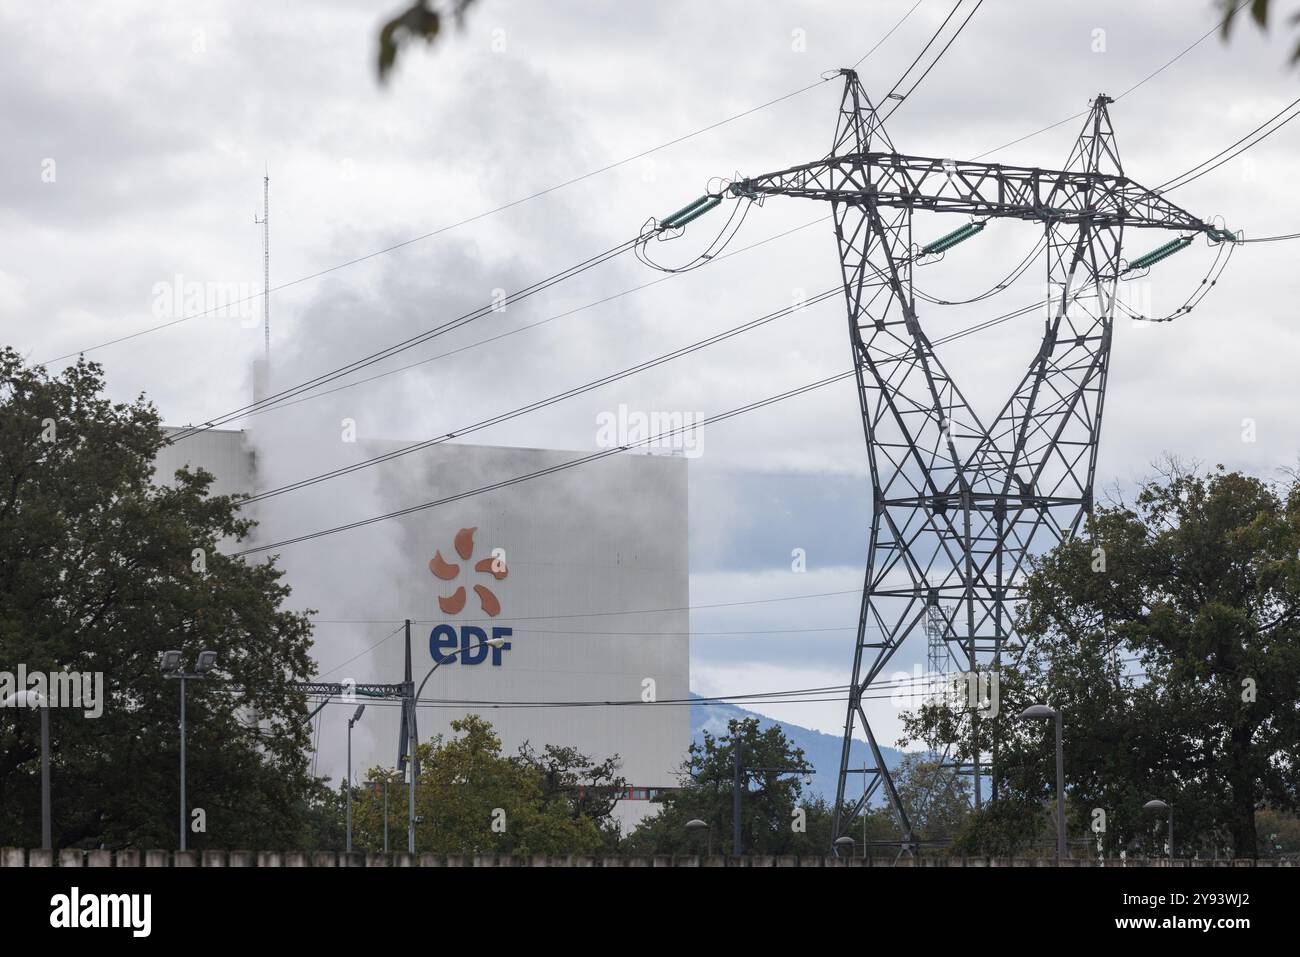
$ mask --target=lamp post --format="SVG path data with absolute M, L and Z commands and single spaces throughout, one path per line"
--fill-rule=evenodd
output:
M 1058 867 L 1067 855 L 1066 842 L 1066 829 L 1064 805 L 1064 781 L 1062 731 L 1062 718 L 1060 712 L 1045 705 L 1038 704 L 1028 707 L 1018 716 L 1018 720 L 1038 720 L 1053 719 L 1055 727 L 1056 793 L 1057 815 L 1057 839 L 1056 860 Z
M 855 841 L 853 837 L 846 835 L 838 838 L 833 842 L 833 847 L 836 851 L 838 857 L 838 852 L 842 851 L 851 857 L 855 846 Z M 864 860 L 866 849 L 864 836 Z
M 1172 810 L 1171 805 L 1164 801 L 1159 799 L 1154 799 L 1147 802 L 1143 807 L 1144 810 L 1153 811 L 1164 811 L 1168 813 L 1168 834 L 1169 858 L 1172 863 L 1174 855 Z
M 461 653 L 485 646 L 500 648 L 505 645 L 505 638 L 493 637 L 466 647 L 462 647 L 447 653 L 445 658 L 434 663 L 410 699 L 407 711 L 409 752 L 407 764 L 409 776 L 408 811 L 408 853 L 415 854 L 415 827 L 416 823 L 415 806 L 417 768 L 416 762 L 417 748 L 415 714 L 416 705 L 425 685 L 437 668 L 447 660 Z
M 686 829 L 697 832 L 703 829 L 706 833 L 706 856 L 712 856 L 712 825 L 700 819 L 692 819 L 685 824 Z
M 206 677 L 215 667 L 217 656 L 216 651 L 204 650 L 199 653 L 194 673 L 188 673 L 184 671 L 181 651 L 174 650 L 164 652 L 161 657 L 160 668 L 164 678 L 179 679 L 180 686 L 180 851 L 187 851 L 187 842 L 186 749 L 186 681 Z
M 348 720 L 347 731 L 347 779 L 346 832 L 346 852 L 350 853 L 352 849 L 352 827 L 353 823 L 352 808 L 352 751 L 351 744 L 353 727 L 361 718 L 366 706 L 362 703 L 356 710 L 353 716 Z
M 41 793 L 42 849 L 52 850 L 49 757 L 49 711 L 48 700 L 34 689 L 8 695 L 0 704 L 3 707 L 17 707 L 39 708 L 41 712 Z

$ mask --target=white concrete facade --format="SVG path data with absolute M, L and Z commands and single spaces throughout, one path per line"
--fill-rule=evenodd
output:
M 420 740 L 449 732 L 448 722 L 471 711 L 491 721 L 509 753 L 523 743 L 570 745 L 598 759 L 618 753 L 625 776 L 640 798 L 651 789 L 674 786 L 690 742 L 689 705 L 577 703 L 686 700 L 689 686 L 689 596 L 687 549 L 687 462 L 680 456 L 619 455 L 407 514 L 377 525 L 278 549 L 296 607 L 314 608 L 321 680 L 398 682 L 403 673 L 402 619 L 412 618 L 412 663 L 417 683 L 454 642 L 499 632 L 510 645 L 476 663 L 450 655 L 427 683 L 418 714 Z M 466 491 L 564 464 L 584 453 L 444 444 L 366 470 L 365 486 L 327 483 L 258 504 L 255 513 L 271 541 L 353 519 L 350 506 L 374 515 L 460 495 Z M 216 493 L 269 487 L 255 463 L 253 433 L 212 430 L 163 450 L 158 459 L 160 477 L 189 461 L 217 474 Z M 394 764 L 399 708 L 375 703 L 354 732 L 354 778 L 369 766 Z M 342 777 L 336 738 L 352 709 L 341 705 L 325 709 L 321 770 Z M 625 831 L 654 810 L 648 799 L 621 801 L 615 814 Z M 397 449 L 397 443 L 368 443 L 349 446 L 340 465 Z M 291 499 L 315 494 L 319 507 L 300 512 Z M 437 552 L 440 572 L 453 578 L 438 578 L 429 565 Z M 462 546 L 473 545 L 467 561 L 457 550 L 457 533 Z

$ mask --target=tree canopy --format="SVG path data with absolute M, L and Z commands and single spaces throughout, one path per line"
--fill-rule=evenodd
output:
M 1016 722 L 1013 716 L 1030 703 L 1046 703 L 1062 712 L 1070 836 L 1093 841 L 1099 811 L 1104 813 L 1103 849 L 1163 853 L 1165 818 L 1142 807 L 1156 797 L 1173 805 L 1177 853 L 1230 851 L 1241 857 L 1258 856 L 1256 814 L 1262 807 L 1293 813 L 1300 802 L 1300 484 L 1275 485 L 1221 467 L 1205 475 L 1171 463 L 1162 475 L 1144 484 L 1133 503 L 1117 502 L 1097 510 L 1091 521 L 1091 538 L 1072 538 L 1039 559 L 1027 581 L 1021 631 L 1031 647 L 1020 664 L 1002 669 L 1000 714 L 979 726 L 984 753 L 996 750 L 994 772 L 1009 803 L 990 820 L 971 822 L 965 836 L 977 846 L 995 832 L 998 847 L 1014 843 L 1012 832 L 1041 836 L 1041 807 L 1054 793 L 1054 751 L 1048 722 Z M 923 709 L 909 724 L 909 733 L 934 741 L 960 739 L 963 755 L 971 752 L 969 725 L 937 706 Z
M 451 722 L 452 737 L 438 736 L 419 745 L 419 773 L 416 785 L 416 850 L 442 854 L 592 854 L 613 841 L 611 814 L 627 783 L 617 774 L 618 756 L 596 761 L 572 748 L 548 745 L 539 753 L 525 743 L 514 756 L 503 753 L 501 741 L 488 721 L 474 714 Z M 371 768 L 364 784 L 354 792 L 354 846 L 374 851 L 383 849 L 386 792 L 390 849 L 406 849 L 408 787 L 400 773 L 389 768 Z
M 747 854 L 825 854 L 830 846 L 831 810 L 827 801 L 804 798 L 804 778 L 813 772 L 801 749 L 791 744 L 778 724 L 761 730 L 757 718 L 729 719 L 725 736 L 704 731 L 701 742 L 693 743 L 679 773 L 681 788 L 658 797 L 660 812 L 642 823 L 625 841 L 627 851 L 640 854 L 704 854 L 710 841 L 715 853 L 733 853 L 733 788 L 736 747 L 740 748 L 742 768 L 741 822 L 743 851 Z M 710 827 L 708 835 L 685 828 L 690 820 L 702 820 Z
M 79 709 L 51 708 L 52 816 L 55 846 L 174 846 L 178 832 L 179 687 L 159 674 L 160 653 L 176 648 L 191 669 L 201 648 L 218 652 L 217 670 L 207 679 L 187 682 L 188 803 L 204 811 L 206 830 L 190 834 L 193 848 L 305 845 L 306 809 L 320 794 L 307 768 L 309 740 L 303 699 L 286 686 L 311 674 L 309 620 L 283 607 L 289 593 L 273 560 L 253 565 L 222 553 L 218 543 L 242 541 L 252 529 L 230 496 L 209 495 L 210 473 L 182 470 L 166 485 L 153 485 L 153 460 L 164 440 L 156 410 L 142 397 L 125 404 L 106 399 L 101 367 L 83 359 L 55 376 L 25 365 L 15 350 L 0 348 L 0 668 L 11 671 L 103 673 L 103 714 L 89 718 Z M 0 845 L 39 846 L 39 722 L 33 711 L 0 709 Z

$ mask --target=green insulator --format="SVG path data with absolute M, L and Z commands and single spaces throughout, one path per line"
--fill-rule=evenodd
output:
M 928 254 L 935 253 L 947 248 L 950 243 L 956 241 L 960 241 L 960 237 L 964 236 L 968 230 L 970 224 L 966 224 L 951 232 L 946 234 L 922 247 L 922 254 Z
M 1168 243 L 1139 257 L 1131 262 L 1128 271 L 1136 270 L 1147 268 L 1166 256 L 1170 253 L 1172 247 Z
M 666 228 L 676 225 L 676 220 L 680 217 L 687 215 L 708 201 L 711 198 L 707 193 L 686 206 L 674 212 L 660 221 L 662 226 Z
M 1155 261 L 1158 262 L 1163 260 L 1187 247 L 1191 244 L 1191 239 L 1188 238 L 1181 241 L 1174 246 L 1161 253 Z
M 922 248 L 922 254 L 933 254 L 945 251 L 977 234 L 985 228 L 985 223 L 980 222 L 966 224 L 930 243 Z
M 703 215 L 717 206 L 722 202 L 721 197 L 708 197 L 706 202 L 698 206 L 692 211 L 683 216 L 674 219 L 668 223 L 664 223 L 665 227 L 674 228 L 682 227 Z
M 1192 241 L 1191 237 L 1180 237 L 1165 244 L 1131 261 L 1126 272 L 1146 268 L 1157 263 L 1190 245 Z

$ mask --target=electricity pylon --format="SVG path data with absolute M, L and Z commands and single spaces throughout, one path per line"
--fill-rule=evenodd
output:
M 909 634 L 941 607 L 953 657 L 975 671 L 1000 668 L 1004 653 L 1019 647 L 1013 615 L 1028 557 L 1077 532 L 1093 504 L 1093 482 L 1112 334 L 1114 300 L 1125 228 L 1177 229 L 1226 243 L 1236 238 L 1124 176 L 1107 107 L 1111 99 L 1099 94 L 1063 169 L 1052 170 L 907 155 L 897 152 L 854 71 L 847 69 L 832 152 L 822 160 L 735 182 L 729 189 L 737 197 L 791 196 L 831 203 L 872 481 L 873 505 L 871 532 L 839 771 L 833 839 L 849 834 L 853 822 L 882 787 L 906 849 L 917 842 L 862 705 L 864 694 Z M 1045 230 L 1049 292 L 1042 336 L 1026 372 L 990 425 L 982 423 L 935 352 L 917 312 L 912 285 L 913 261 L 923 253 L 912 242 L 912 216 L 917 210 L 1040 222 Z M 859 726 L 867 738 L 875 767 L 850 768 L 850 741 Z M 975 802 L 980 804 L 982 755 L 977 748 L 961 769 L 973 776 Z M 846 778 L 865 774 L 860 797 L 846 807 Z M 979 230 L 977 225 L 947 237 L 960 241 Z

